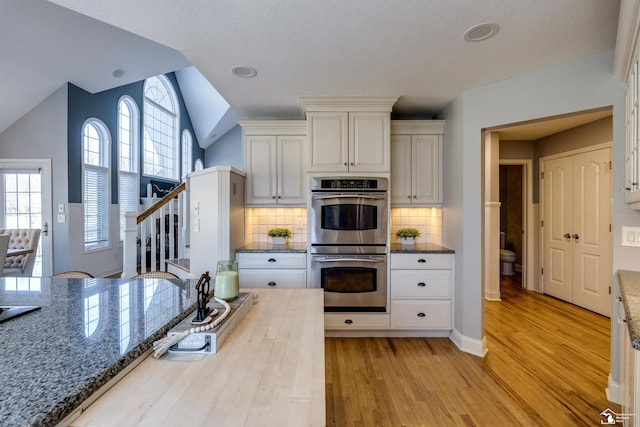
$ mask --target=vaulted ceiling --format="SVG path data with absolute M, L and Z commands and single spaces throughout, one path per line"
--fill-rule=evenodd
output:
M 0 27 L 3 34 L 0 44 L 0 57 L 5 66 L 0 69 L 0 132 L 68 80 L 92 93 L 192 65 L 222 95 L 241 119 L 303 119 L 299 96 L 399 96 L 393 115 L 401 117 L 430 118 L 465 90 L 555 64 L 615 48 L 620 0 L 445 0 L 221 0 L 209 1 L 173 0 L 8 0 L 0 2 Z M 496 23 L 500 31 L 487 41 L 469 42 L 462 38 L 467 29 L 481 23 Z M 237 65 L 254 67 L 258 72 L 255 78 L 238 78 L 230 70 Z M 114 70 L 122 70 L 122 77 L 113 77 Z

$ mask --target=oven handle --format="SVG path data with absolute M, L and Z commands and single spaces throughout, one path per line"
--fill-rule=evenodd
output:
M 322 258 L 312 257 L 313 261 L 318 263 L 331 262 L 357 262 L 378 263 L 382 263 L 386 260 L 373 259 L 359 258 L 325 258 L 327 257 Z
M 315 200 L 340 199 L 338 198 L 355 198 L 375 200 L 383 200 L 387 197 L 383 195 L 375 195 L 353 194 L 341 194 L 337 195 L 323 195 L 325 196 L 318 195 L 314 195 L 311 197 Z

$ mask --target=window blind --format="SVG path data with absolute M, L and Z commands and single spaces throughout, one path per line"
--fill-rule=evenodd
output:
M 85 250 L 97 249 L 108 246 L 108 237 L 109 231 L 108 222 L 108 211 L 109 207 L 108 192 L 108 168 L 99 167 L 85 164 L 83 174 L 83 183 L 84 193 L 83 197 L 84 217 L 84 242 Z

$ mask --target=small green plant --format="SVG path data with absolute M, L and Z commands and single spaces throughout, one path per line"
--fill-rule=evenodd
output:
M 420 232 L 415 228 L 409 227 L 405 228 L 401 228 L 396 232 L 395 236 L 399 239 L 411 237 L 415 238 L 419 236 L 420 236 Z
M 274 228 L 268 231 L 268 236 L 271 237 L 280 237 L 287 238 L 291 237 L 292 233 L 289 229 L 285 228 Z

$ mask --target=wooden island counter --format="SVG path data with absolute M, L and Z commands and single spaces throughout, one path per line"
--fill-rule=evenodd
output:
M 307 289 L 251 289 L 257 297 L 252 307 L 217 353 L 212 355 L 169 353 L 157 360 L 149 356 L 96 401 L 83 411 L 70 425 L 75 426 L 181 426 L 325 426 L 324 339 L 323 290 Z

